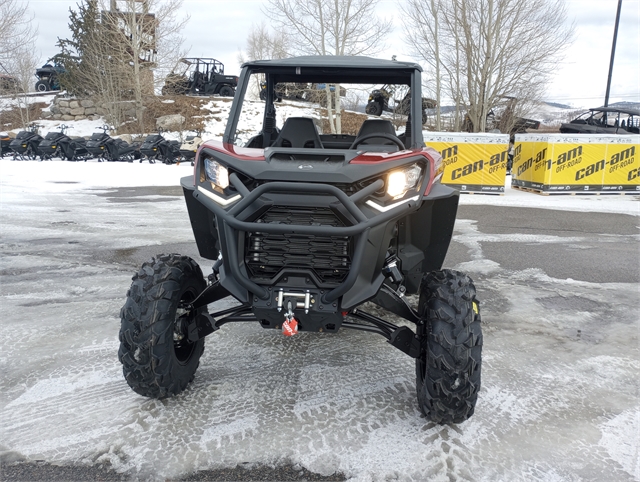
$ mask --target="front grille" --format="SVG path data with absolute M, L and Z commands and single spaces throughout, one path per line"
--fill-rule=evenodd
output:
M 246 234 L 245 261 L 253 279 L 268 280 L 273 278 L 282 270 L 312 270 L 321 282 L 327 284 L 338 284 L 345 280 L 350 268 L 352 249 L 351 238 L 342 236 L 326 236 L 291 234 L 273 234 L 257 232 Z M 342 221 L 329 207 L 285 207 L 279 206 L 270 208 L 255 221 L 261 223 L 325 226 L 341 227 L 345 225 Z

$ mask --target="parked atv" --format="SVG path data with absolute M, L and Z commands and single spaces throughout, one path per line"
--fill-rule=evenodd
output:
M 213 95 L 217 94 L 224 97 L 233 97 L 235 93 L 235 88 L 238 82 L 238 77 L 224 75 L 224 65 L 216 59 L 208 58 L 182 58 L 165 80 L 165 84 L 162 89 L 162 95 Z
M 297 83 L 289 84 L 281 83 L 275 85 L 276 100 L 279 102 L 283 99 L 298 101 L 318 103 L 326 107 L 326 83 L 321 83 L 317 84 Z M 266 81 L 260 82 L 260 92 L 259 96 L 261 100 L 265 101 L 267 96 L 266 91 Z M 341 97 L 346 97 L 346 89 L 340 86 L 340 93 Z M 330 84 L 330 91 L 335 92 L 336 86 Z
M 143 157 L 140 158 L 140 162 L 146 160 L 150 163 L 154 164 L 157 160 L 167 164 L 171 164 L 177 161 L 180 156 L 180 144 L 178 141 L 165 139 L 162 135 L 162 130 L 160 130 L 158 134 L 152 134 L 147 136 L 145 140 L 141 145 L 139 149 Z
M 465 273 L 441 268 L 452 236 L 460 192 L 439 183 L 443 160 L 436 150 L 424 146 L 421 125 L 411 126 L 411 119 L 421 119 L 421 68 L 418 64 L 361 57 L 317 56 L 245 63 L 222 141 L 206 141 L 195 158 L 194 174 L 180 180 L 200 257 L 211 260 L 212 270 L 205 277 L 195 260 L 178 254 L 160 254 L 145 262 L 134 277 L 121 312 L 119 359 L 127 382 L 137 394 L 161 399 L 184 391 L 193 379 L 204 349 L 204 338 L 228 323 L 249 322 L 293 336 L 302 331 L 330 335 L 342 329 L 356 329 L 382 336 L 389 344 L 415 359 L 417 399 L 420 409 L 430 421 L 446 424 L 463 422 L 473 414 L 480 388 L 482 339 L 480 310 L 473 281 Z M 397 132 L 389 119 L 362 119 L 357 134 L 320 134 L 316 126 L 317 118 L 297 117 L 275 116 L 275 83 L 355 84 L 356 88 L 393 82 L 414 92 L 403 131 Z M 255 76 L 264 76 L 267 84 L 263 116 L 242 107 L 248 86 L 256 84 Z M 365 303 L 374 303 L 388 312 L 387 320 L 366 311 Z M 244 353 L 248 364 L 253 354 L 251 347 L 239 341 L 234 351 Z M 209 312 L 209 305 L 230 296 L 235 302 Z M 216 360 L 224 366 L 226 356 L 218 350 Z M 208 372 L 224 377 L 224 369 Z M 255 127 L 255 118 L 264 120 Z M 326 110 L 315 115 L 328 116 Z
M 14 153 L 14 160 L 18 159 L 23 160 L 29 159 L 32 160 L 37 158 L 40 154 L 38 147 L 43 138 L 38 134 L 38 128 L 43 126 L 33 124 L 27 129 L 29 130 L 20 131 L 15 138 L 10 142 L 9 147 Z
M 368 103 L 365 108 L 365 112 L 370 115 L 380 116 L 383 111 L 391 112 L 395 112 L 401 115 L 409 115 L 411 102 L 411 94 L 410 90 L 407 91 L 402 100 L 398 101 L 394 99 L 395 105 L 391 108 L 389 102 L 392 98 L 396 89 L 385 84 L 382 88 L 373 90 L 370 94 L 368 99 Z M 433 109 L 438 105 L 435 100 L 422 97 L 422 113 L 421 117 L 423 126 L 427 121 L 426 109 Z
M 120 161 L 133 162 L 134 159 L 140 159 L 140 143 L 134 143 L 130 144 L 123 140 L 118 138 L 113 138 L 106 133 L 111 127 L 107 125 L 98 128 L 104 132 L 100 133 L 94 133 L 89 140 L 86 141 L 86 148 L 89 153 L 100 162 L 105 161 Z
M 40 68 L 37 69 L 35 74 L 38 79 L 35 85 L 35 89 L 37 92 L 56 91 L 60 90 L 59 75 L 65 72 L 64 67 L 55 62 L 53 64 L 47 63 Z
M 197 150 L 203 142 L 201 131 L 196 131 L 194 135 L 187 136 L 185 140 L 180 147 L 180 154 L 183 160 L 190 162 L 193 166 Z
M 260 89 L 259 96 L 260 100 L 265 101 L 267 97 L 266 87 L 267 87 L 266 81 L 262 81 L 259 85 L 260 85 Z M 283 93 L 281 89 L 276 85 L 275 88 L 276 96 L 276 100 L 277 102 L 281 102 L 283 97 Z
M 389 100 L 391 99 L 394 92 L 388 85 L 384 85 L 379 89 L 374 89 L 370 94 L 368 98 L 368 102 L 365 108 L 365 112 L 370 115 L 379 116 L 385 111 L 391 111 L 389 107 Z

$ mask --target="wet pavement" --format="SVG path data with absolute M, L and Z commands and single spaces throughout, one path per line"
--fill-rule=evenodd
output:
M 461 206 L 446 266 L 466 271 L 475 279 L 482 305 L 484 338 L 482 387 L 475 415 L 466 423 L 440 427 L 422 418 L 416 404 L 414 362 L 376 335 L 345 330 L 333 335 L 304 333 L 290 339 L 256 324 L 228 324 L 208 338 L 194 383 L 180 396 L 160 401 L 141 398 L 126 386 L 117 357 L 120 309 L 133 272 L 148 257 L 165 251 L 192 255 L 208 274 L 211 262 L 198 258 L 180 188 L 137 188 L 36 192 L 25 198 L 3 197 L 0 219 L 0 294 L 4 336 L 0 344 L 0 456 L 3 463 L 2 480 L 55 480 L 57 476 L 80 480 L 418 480 L 521 480 L 560 481 L 639 480 L 638 434 L 640 430 L 639 267 L 639 218 L 634 216 L 489 206 Z M 222 299 L 210 311 L 232 303 Z

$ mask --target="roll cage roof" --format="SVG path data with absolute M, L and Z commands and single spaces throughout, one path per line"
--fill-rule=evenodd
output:
M 596 112 L 613 113 L 621 113 L 630 115 L 635 116 L 640 116 L 640 109 L 627 108 L 607 107 L 602 107 L 598 108 L 592 108 L 588 111 L 594 113 Z
M 251 61 L 242 65 L 243 69 L 247 68 L 252 73 L 261 73 L 276 77 L 276 82 L 365 83 L 372 77 L 372 84 L 405 84 L 410 85 L 412 75 L 417 71 L 422 72 L 421 66 L 415 63 L 384 60 L 366 57 L 346 56 L 303 56 L 284 59 Z

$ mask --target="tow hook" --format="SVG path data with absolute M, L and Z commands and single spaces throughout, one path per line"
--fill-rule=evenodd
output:
M 298 321 L 296 320 L 292 311 L 291 303 L 289 302 L 287 307 L 287 311 L 284 316 L 285 316 L 285 320 L 282 326 L 282 331 L 285 336 L 292 336 L 298 333 Z

